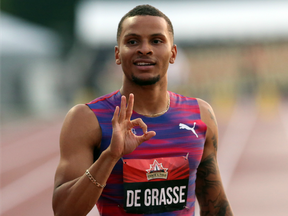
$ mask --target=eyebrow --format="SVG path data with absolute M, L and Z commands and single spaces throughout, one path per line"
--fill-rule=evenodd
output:
M 125 34 L 124 38 L 131 37 L 131 36 L 136 37 L 140 37 L 140 35 L 133 33 L 131 33 L 126 35 Z
M 158 36 L 163 37 L 167 38 L 166 37 L 164 34 L 160 33 L 155 33 L 157 34 L 153 34 L 150 36 L 154 37 Z
M 142 36 L 134 33 L 131 33 L 126 35 L 125 34 L 124 38 L 131 37 L 131 36 L 134 37 L 140 37 Z M 160 37 L 158 36 L 162 37 L 166 37 L 165 38 L 167 37 L 163 34 L 161 33 L 154 33 L 156 34 L 152 34 L 151 37 Z

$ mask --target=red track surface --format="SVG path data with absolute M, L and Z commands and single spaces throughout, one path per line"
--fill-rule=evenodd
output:
M 287 184 L 288 180 L 288 107 L 287 103 L 281 103 L 278 109 L 270 115 L 262 114 L 252 106 L 236 106 L 230 117 L 220 114 L 218 118 L 219 128 L 219 163 L 226 192 L 236 216 L 282 216 L 287 215 L 288 188 Z M 2 136 L 1 145 L 1 216 L 32 216 L 36 215 L 47 216 L 53 215 L 51 205 L 54 173 L 58 163 L 59 157 L 58 141 L 63 118 L 59 121 L 24 121 L 2 126 L 1 131 Z

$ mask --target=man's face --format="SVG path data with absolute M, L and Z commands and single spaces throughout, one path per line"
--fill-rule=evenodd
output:
M 118 47 L 115 47 L 115 53 L 116 63 L 123 66 L 122 68 L 127 79 L 139 85 L 149 85 L 154 84 L 166 75 L 169 63 L 174 63 L 177 52 L 176 45 L 173 45 L 173 40 L 172 35 L 168 30 L 168 25 L 164 18 L 155 16 L 135 16 L 133 17 L 126 18 L 122 24 L 122 31 L 118 43 Z

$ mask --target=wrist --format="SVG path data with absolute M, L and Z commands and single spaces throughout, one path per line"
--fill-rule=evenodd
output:
M 102 154 L 105 158 L 111 162 L 116 164 L 120 159 L 121 159 L 122 155 L 117 155 L 111 152 L 110 147 L 107 148 L 107 149 L 102 152 Z

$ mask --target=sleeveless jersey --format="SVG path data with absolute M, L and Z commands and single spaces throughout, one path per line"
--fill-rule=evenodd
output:
M 164 157 L 176 157 L 188 155 L 189 163 L 189 178 L 186 208 L 176 211 L 159 213 L 154 215 L 176 216 L 174 215 L 194 215 L 196 198 L 195 193 L 195 182 L 197 169 L 202 157 L 204 147 L 205 137 L 207 127 L 205 123 L 201 121 L 200 112 L 197 99 L 186 97 L 169 91 L 170 99 L 170 106 L 168 111 L 164 114 L 160 116 L 151 118 L 143 116 L 133 111 L 131 119 L 140 118 L 148 125 L 148 131 L 152 130 L 156 132 L 156 136 L 138 146 L 132 153 L 123 156 L 123 159 L 150 159 Z M 97 205 L 100 215 L 106 216 L 115 215 L 140 215 L 138 214 L 129 214 L 124 211 L 123 206 L 124 193 L 123 188 L 123 161 L 119 160 L 115 166 L 97 203 Z M 100 97 L 86 104 L 96 115 L 102 131 L 102 137 L 100 149 L 100 154 L 109 146 L 112 133 L 112 126 L 111 122 L 114 112 L 116 106 L 120 106 L 121 98 L 120 90 Z M 143 133 L 141 128 L 134 128 L 133 133 L 141 135 Z M 150 216 L 155 214 L 146 214 Z M 95 155 L 95 160 L 98 158 Z

